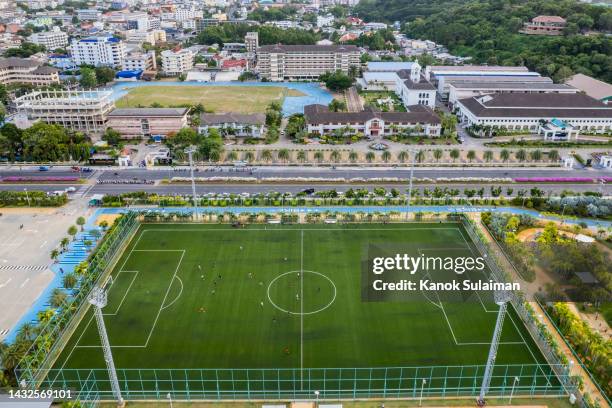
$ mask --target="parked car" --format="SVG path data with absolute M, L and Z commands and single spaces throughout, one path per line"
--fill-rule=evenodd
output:
M 49 166 L 39 166 L 38 170 L 41 171 L 49 171 Z

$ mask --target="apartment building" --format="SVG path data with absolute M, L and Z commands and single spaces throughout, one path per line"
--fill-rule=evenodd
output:
M 188 126 L 188 108 L 130 108 L 128 109 L 116 109 L 108 115 L 107 128 L 111 128 L 119 132 L 123 138 L 132 139 L 149 138 L 153 136 L 161 136 L 165 137 L 169 135 L 177 132 L 181 129 Z
M 126 38 L 127 43 L 134 43 L 141 44 L 146 42 L 152 45 L 156 45 L 158 43 L 162 43 L 167 41 L 165 30 L 151 30 L 147 31 L 135 30 L 129 30 L 125 32 Z
M 122 67 L 126 52 L 125 44 L 118 38 L 111 36 L 93 36 L 78 40 L 74 40 L 71 44 L 70 48 L 73 60 L 78 65 L 86 64 L 96 66 L 103 66 Z
M 123 70 L 134 71 L 154 71 L 157 69 L 155 52 L 156 51 L 152 50 L 148 52 L 131 52 L 127 54 L 124 60 L 123 66 Z
M 164 74 L 172 76 L 177 76 L 184 73 L 192 68 L 193 68 L 195 55 L 190 49 L 181 49 L 179 50 L 166 50 L 161 52 L 162 64 L 162 70 Z
M 42 86 L 60 83 L 58 69 L 48 66 L 44 66 L 41 62 L 30 59 L 24 59 L 11 57 L 9 58 L 0 58 L 0 84 L 6 85 L 7 84 L 19 83 L 30 84 L 36 86 Z
M 100 10 L 94 9 L 80 9 L 78 10 L 77 11 L 77 17 L 79 20 L 92 21 L 97 21 L 100 19 L 101 15 L 102 14 Z
M 26 116 L 30 120 L 39 120 L 49 123 L 58 124 L 70 129 L 93 133 L 99 133 L 104 132 L 107 116 L 114 108 L 114 103 L 112 99 L 112 90 L 91 90 L 87 91 L 75 90 L 67 91 L 49 90 L 47 91 L 35 91 L 15 99 L 15 106 L 18 114 Z
M 438 137 L 441 133 L 441 123 L 440 119 L 431 108 L 423 105 L 416 105 L 407 107 L 407 112 L 382 112 L 369 109 L 359 112 L 331 112 L 326 105 L 306 105 L 304 111 L 308 133 L 318 135 L 329 134 L 342 129 L 349 134 L 361 133 L 370 138 L 380 138 L 408 131 L 415 135 L 423 135 L 429 137 Z
M 68 44 L 68 35 L 60 30 L 56 25 L 53 30 L 49 31 L 34 33 L 29 37 L 29 41 L 35 44 L 43 46 L 49 51 L 51 51 L 60 48 L 65 48 Z
M 262 77 L 272 81 L 295 80 L 309 80 L 316 79 L 322 74 L 339 70 L 348 74 L 350 67 L 360 65 L 360 53 L 358 48 L 353 45 L 278 45 L 261 46 L 258 50 L 258 71 Z
M 512 131 L 523 131 L 531 133 L 548 133 L 552 130 L 564 128 L 562 132 L 563 137 L 553 135 L 552 140 L 566 140 L 573 135 L 577 136 L 580 131 L 591 133 L 610 133 L 612 129 L 612 106 L 607 105 L 600 101 L 582 93 L 574 93 L 570 94 L 562 93 L 502 93 L 493 95 L 475 96 L 457 101 L 457 114 L 463 126 L 489 126 L 493 128 L 502 128 Z
M 566 25 L 566 20 L 559 16 L 553 16 L 541 15 L 534 18 L 529 22 L 524 23 L 524 27 L 520 32 L 525 34 L 534 35 L 550 35 L 548 36 L 562 35 Z
M 247 53 L 252 54 L 250 55 L 255 55 L 259 46 L 259 39 L 258 32 L 247 32 L 244 39 L 245 41 L 245 46 Z

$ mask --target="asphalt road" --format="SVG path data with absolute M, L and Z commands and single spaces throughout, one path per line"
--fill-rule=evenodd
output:
M 212 168 L 202 168 L 195 173 L 196 177 L 228 176 L 237 177 L 343 177 L 347 178 L 360 177 L 368 178 L 379 177 L 409 177 L 411 169 L 403 168 L 336 168 L 338 169 L 311 167 L 264 167 L 256 168 L 252 173 L 246 170 L 240 171 L 230 167 L 224 168 Z M 612 176 L 612 172 L 608 171 L 591 169 L 587 170 L 569 170 L 557 168 L 540 168 L 536 169 L 514 168 L 416 168 L 413 175 L 418 178 L 432 178 L 445 177 L 449 178 L 464 177 L 484 177 L 495 178 L 512 177 L 597 177 Z M 189 171 L 184 167 L 185 171 L 132 169 L 128 170 L 105 171 L 99 175 L 99 180 L 118 179 L 136 179 L 159 180 L 174 177 L 189 177 Z M 1 176 L 5 172 L 0 172 Z

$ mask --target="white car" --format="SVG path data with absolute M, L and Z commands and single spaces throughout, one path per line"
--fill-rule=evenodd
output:
M 71 193 L 76 191 L 76 188 L 72 186 L 69 187 L 65 189 L 67 190 L 64 190 L 68 193 Z

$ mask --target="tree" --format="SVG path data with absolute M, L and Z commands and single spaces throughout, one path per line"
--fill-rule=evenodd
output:
M 332 73 L 328 72 L 320 76 L 319 80 L 325 83 L 325 85 L 329 90 L 336 91 L 343 91 L 351 87 L 353 83 L 353 79 L 339 70 Z
M 265 161 L 266 162 L 268 162 L 272 160 L 272 153 L 269 149 L 265 149 L 261 151 L 261 159 Z
M 473 150 L 469 150 L 467 153 L 467 158 L 470 163 L 475 159 L 476 155 L 475 151 Z
M 328 107 L 330 111 L 334 112 L 345 111 L 347 107 L 345 102 L 337 99 L 334 99 L 329 103 Z
M 81 231 L 83 231 L 86 221 L 84 217 L 81 216 L 77 218 L 76 223 L 79 227 L 80 226 Z
M 290 158 L 290 153 L 288 149 L 284 148 L 283 148 L 279 150 L 277 154 L 278 155 L 278 159 L 284 162 L 287 162 Z
M 416 152 L 415 157 L 416 162 L 420 163 L 424 161 L 425 157 L 425 152 L 422 150 L 420 150 Z
M 243 157 L 245 161 L 250 162 L 252 162 L 254 159 L 254 153 L 252 151 L 248 151 L 246 152 L 245 152 Z
M 548 153 L 548 157 L 550 161 L 554 162 L 559 160 L 559 152 L 556 150 L 550 150 Z
M 352 163 L 356 162 L 359 156 L 357 152 L 352 150 L 349 153 L 348 157 L 349 159 Z
M 58 308 L 62 306 L 66 300 L 67 299 L 67 295 L 63 290 L 59 288 L 56 288 L 52 291 L 49 302 L 51 306 L 55 307 L 53 308 Z
M 299 150 L 297 154 L 297 160 L 303 163 L 304 162 L 307 160 L 307 152 L 304 150 Z
M 526 160 L 526 155 L 527 157 L 526 151 L 523 149 L 519 149 L 519 150 L 515 152 L 515 157 L 518 161 L 522 162 Z
M 398 153 L 398 160 L 402 163 L 403 163 L 407 160 L 408 156 L 408 152 L 407 152 L 403 150 Z
M 80 73 L 81 77 L 80 76 L 79 84 L 84 88 L 95 88 L 97 85 L 97 80 L 96 75 L 94 69 L 84 67 L 80 69 Z
M 458 159 L 460 155 L 460 153 L 459 149 L 452 149 L 450 152 L 450 157 L 454 160 L 452 161 L 456 161 L 457 157 Z
M 493 158 L 493 152 L 489 150 L 485 150 L 483 154 L 483 158 L 486 162 L 490 162 Z
M 340 161 L 341 157 L 341 155 L 339 151 L 337 150 L 335 150 L 331 152 L 330 157 L 331 160 L 337 163 L 338 162 Z
M 218 161 L 223 151 L 223 142 L 221 137 L 219 133 L 216 129 L 209 129 L 207 137 L 203 138 L 200 142 L 198 146 L 198 152 L 204 160 L 214 161 Z M 181 129 L 182 132 L 185 129 Z M 194 134 L 196 132 L 192 130 Z
M 534 149 L 536 150 L 531 151 L 529 155 L 531 160 L 533 161 L 537 161 L 541 160 L 542 156 L 542 152 L 538 149 Z
M 78 231 L 77 227 L 73 225 L 71 225 L 67 230 L 68 234 L 72 237 L 73 241 Z
M 442 158 L 443 154 L 443 150 L 438 148 L 433 151 L 433 155 L 436 161 L 438 161 Z
M 59 255 L 59 251 L 57 249 L 53 249 L 50 253 L 50 255 L 51 259 L 55 262 L 57 262 L 57 259 Z
M 510 156 L 510 154 L 508 150 L 506 149 L 502 149 L 499 154 L 500 159 L 504 162 L 508 161 Z
M 75 287 L 78 281 L 77 276 L 73 273 L 69 273 L 65 275 L 64 276 L 62 280 L 63 287 L 67 289 L 71 289 Z
M 375 160 L 375 156 L 374 152 L 367 152 L 365 156 L 367 162 L 370 163 Z
M 109 145 L 113 146 L 117 146 L 120 143 L 121 139 L 121 134 L 117 131 L 109 127 L 106 130 L 102 137 L 102 140 L 106 141 Z
M 322 151 L 318 150 L 314 153 L 314 159 L 318 162 L 320 163 L 321 162 L 324 160 L 324 155 Z
M 116 72 L 113 68 L 102 66 L 98 66 L 100 67 L 96 67 L 94 71 L 98 86 L 99 85 L 104 85 L 111 82 L 115 79 Z
M 107 231 L 105 230 L 108 229 L 108 221 L 104 220 L 100 222 L 99 225 L 102 229 L 103 231 Z

